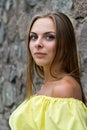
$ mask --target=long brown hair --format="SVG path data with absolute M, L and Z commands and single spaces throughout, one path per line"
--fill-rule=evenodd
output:
M 30 37 L 30 32 L 33 25 L 35 21 L 41 18 L 43 18 L 48 17 L 52 19 L 55 25 L 56 29 L 56 51 L 54 59 L 51 65 L 50 71 L 51 75 L 55 76 L 54 75 L 52 72 L 52 67 L 56 61 L 57 59 L 57 61 L 62 63 L 62 69 L 67 73 L 65 74 L 70 75 L 74 77 L 77 82 L 81 85 L 79 69 L 78 60 L 77 51 L 75 35 L 73 26 L 69 18 L 64 14 L 60 12 L 56 12 L 48 11 L 50 12 L 45 12 L 47 13 L 37 15 L 32 19 L 28 33 L 28 58 L 27 75 L 27 93 L 28 97 L 32 94 L 33 86 L 33 77 L 35 72 L 42 78 L 44 78 L 44 74 L 43 69 L 42 67 L 37 65 L 34 61 L 31 54 L 29 47 Z M 84 97 L 83 90 L 82 91 L 83 101 L 84 103 Z M 81 88 L 82 89 L 82 85 Z

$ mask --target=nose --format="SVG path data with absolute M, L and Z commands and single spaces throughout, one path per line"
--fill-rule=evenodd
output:
M 36 41 L 35 46 L 37 48 L 43 48 L 43 40 L 40 36 Z

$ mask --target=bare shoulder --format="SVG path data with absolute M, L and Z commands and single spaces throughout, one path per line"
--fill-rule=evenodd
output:
M 80 85 L 78 83 L 73 77 L 69 76 L 65 76 L 58 84 L 57 83 L 54 89 L 54 96 L 56 97 L 69 98 L 75 98 L 81 100 L 82 100 L 82 94 Z

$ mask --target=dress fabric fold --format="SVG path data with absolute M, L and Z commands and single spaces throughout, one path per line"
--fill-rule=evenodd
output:
M 73 98 L 57 98 L 40 95 L 36 96 L 36 95 L 30 98 L 31 99 L 26 99 L 11 115 L 9 119 L 9 124 L 11 128 L 11 130 L 87 130 L 87 108 L 85 104 L 81 101 Z

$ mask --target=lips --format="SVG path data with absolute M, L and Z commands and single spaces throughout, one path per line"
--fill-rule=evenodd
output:
M 42 57 L 46 55 L 46 53 L 39 52 L 35 52 L 34 55 L 38 57 Z

